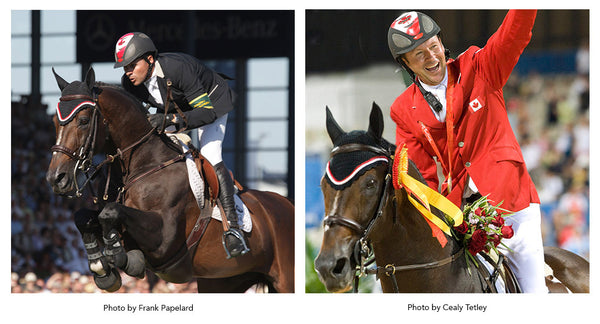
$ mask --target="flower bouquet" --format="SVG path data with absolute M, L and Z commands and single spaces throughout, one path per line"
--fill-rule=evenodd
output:
M 502 241 L 502 239 L 509 239 L 515 234 L 511 225 L 505 225 L 505 218 L 510 216 L 510 212 L 499 207 L 501 203 L 495 206 L 489 203 L 487 196 L 480 198 L 471 204 L 465 206 L 463 212 L 463 223 L 453 227 L 453 232 L 459 242 L 461 242 L 465 248 L 467 258 L 467 262 L 471 261 L 477 266 L 479 266 L 475 256 L 482 251 L 488 252 L 493 249 L 498 254 L 497 246 L 501 245 L 510 250 Z

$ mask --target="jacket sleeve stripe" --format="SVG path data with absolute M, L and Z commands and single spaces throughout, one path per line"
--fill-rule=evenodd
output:
M 189 105 L 195 109 L 196 108 L 201 108 L 212 109 L 214 108 L 208 94 L 204 93 L 189 102 Z

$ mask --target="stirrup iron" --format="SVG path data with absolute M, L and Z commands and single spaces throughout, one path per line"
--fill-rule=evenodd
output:
M 224 248 L 227 255 L 227 259 L 232 259 L 230 258 L 240 256 L 244 255 L 250 251 L 241 232 L 239 230 L 232 228 L 230 228 L 230 229 L 224 232 L 222 238 L 222 243 Z M 238 255 L 232 256 L 228 246 L 227 245 L 226 240 L 227 242 L 227 235 L 229 235 L 233 236 L 240 242 L 242 246 L 242 250 L 240 251 Z

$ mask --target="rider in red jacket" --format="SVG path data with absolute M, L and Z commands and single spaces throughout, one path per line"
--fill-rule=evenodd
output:
M 403 92 L 391 106 L 391 116 L 397 125 L 396 134 L 397 147 L 407 146 L 409 156 L 416 164 L 431 187 L 437 189 L 458 206 L 475 197 L 488 195 L 488 199 L 495 204 L 502 202 L 502 208 L 515 212 L 506 222 L 512 223 L 516 235 L 505 243 L 515 252 L 504 251 L 513 267 L 524 292 L 547 292 L 544 280 L 544 267 L 539 200 L 535 187 L 528 173 L 520 148 L 509 123 L 502 90 L 521 54 L 531 39 L 536 11 L 524 10 L 511 10 L 507 14 L 502 24 L 482 49 L 473 45 L 455 59 L 451 59 L 438 34 L 441 28 L 427 15 L 415 11 L 405 13 L 393 22 L 388 32 L 388 44 L 395 60 L 405 68 L 414 79 L 414 83 Z

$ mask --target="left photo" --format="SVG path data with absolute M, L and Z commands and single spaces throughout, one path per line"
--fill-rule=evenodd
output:
M 11 16 L 11 293 L 295 293 L 294 124 L 294 10 L 245 11 L 13 10 Z

